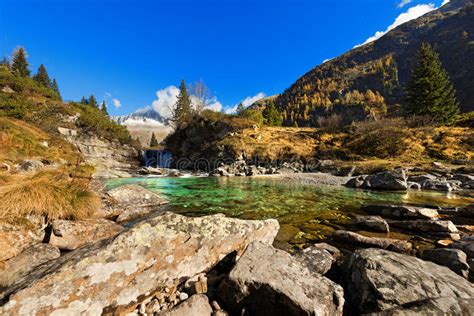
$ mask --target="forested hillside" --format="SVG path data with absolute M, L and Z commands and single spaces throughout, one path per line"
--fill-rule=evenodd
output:
M 405 86 L 410 77 L 411 70 L 416 61 L 416 52 L 424 42 L 431 44 L 440 57 L 442 63 L 453 81 L 462 112 L 474 111 L 474 46 L 474 4 L 472 0 L 452 0 L 450 3 L 417 19 L 401 25 L 376 41 L 354 49 L 343 55 L 314 68 L 299 79 L 279 96 L 257 102 L 255 106 L 275 105 L 282 118 L 284 126 L 320 126 L 321 120 L 329 119 L 332 114 L 337 113 L 345 123 L 366 118 L 376 118 L 386 113 L 397 113 L 405 98 Z

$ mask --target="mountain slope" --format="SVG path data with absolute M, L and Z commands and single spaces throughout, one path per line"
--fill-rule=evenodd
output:
M 332 113 L 340 113 L 345 120 L 362 119 L 368 116 L 375 116 L 386 111 L 386 105 L 389 111 L 396 111 L 398 106 L 403 100 L 403 88 L 409 77 L 416 53 L 422 42 L 429 42 L 438 52 L 444 66 L 450 74 L 457 91 L 457 96 L 461 104 L 461 109 L 465 112 L 474 110 L 474 48 L 474 0 L 453 0 L 446 5 L 419 18 L 403 24 L 376 41 L 354 49 L 341 56 L 316 67 L 304 75 L 282 94 L 272 101 L 283 116 L 285 125 L 290 125 L 296 122 L 301 126 L 317 125 L 317 117 L 326 116 Z

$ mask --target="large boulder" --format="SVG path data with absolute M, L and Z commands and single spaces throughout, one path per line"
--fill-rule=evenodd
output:
M 324 274 L 330 270 L 332 266 L 332 264 L 336 261 L 332 254 L 328 251 L 319 247 L 311 246 L 301 251 L 296 253 L 294 257 L 312 271 L 320 274 Z
M 0 223 L 0 262 L 6 260 L 15 256 L 21 253 L 25 249 L 30 247 L 35 244 L 41 242 L 43 238 L 43 235 L 36 231 L 25 226 L 21 226 L 13 225 L 6 223 Z
M 117 222 L 124 222 L 133 220 L 141 217 L 155 210 L 159 206 L 168 202 L 159 195 L 144 188 L 138 185 L 123 185 L 110 190 L 107 192 L 116 202 L 115 208 L 119 210 L 120 214 L 116 219 Z
M 103 219 L 90 219 L 88 220 L 80 220 L 76 221 L 62 220 L 54 220 L 52 223 L 52 233 L 50 237 L 49 243 L 57 247 L 62 250 L 74 250 L 88 243 L 94 242 L 117 235 L 119 233 L 125 228 L 111 221 Z
M 462 250 L 468 257 L 469 258 L 474 258 L 474 235 L 470 235 L 472 236 L 467 236 L 460 239 L 460 240 L 450 244 L 450 247 Z
M 365 189 L 380 190 L 388 190 L 392 191 L 407 190 L 407 178 L 404 169 L 397 169 L 393 171 L 387 171 L 381 172 L 367 176 L 364 181 L 361 187 Z
M 412 244 L 406 241 L 388 238 L 369 237 L 353 232 L 341 230 L 337 230 L 332 233 L 331 236 L 332 239 L 342 242 L 351 247 L 355 247 L 372 248 L 370 247 L 385 249 L 398 252 L 406 252 L 412 249 Z
M 468 263 L 466 254 L 462 250 L 456 249 L 440 248 L 442 249 L 427 249 L 422 252 L 421 258 L 447 267 L 458 274 L 466 278 L 468 277 L 470 268 Z
M 351 301 L 361 314 L 374 313 L 384 311 L 388 313 L 394 308 L 400 312 L 404 310 L 410 311 L 415 306 L 418 311 L 423 314 L 431 310 L 446 310 L 445 302 L 448 301 L 462 309 L 468 307 L 467 303 L 474 297 L 474 286 L 467 280 L 445 267 L 410 256 L 379 249 L 365 249 L 354 252 L 348 265 L 347 288 Z
M 243 309 L 250 315 L 342 315 L 344 300 L 342 287 L 319 274 L 311 271 L 286 252 L 278 250 L 267 244 L 256 242 L 249 246 L 230 273 L 228 277 L 220 286 L 218 290 L 219 297 L 225 304 L 226 309 L 235 314 L 240 314 Z
M 372 215 L 378 215 L 384 217 L 398 219 L 433 219 L 439 217 L 438 211 L 435 209 L 419 207 L 399 205 L 374 205 L 365 205 L 362 210 Z
M 240 255 L 250 242 L 256 241 L 271 244 L 276 236 L 279 226 L 277 220 L 249 221 L 228 218 L 219 215 L 191 218 L 171 213 L 167 213 L 139 223 L 112 239 L 106 239 L 71 252 L 50 263 L 41 266 L 0 296 L 0 303 L 5 303 L 0 309 L 0 315 L 31 314 L 55 314 L 59 315 L 84 314 L 121 313 L 135 309 L 139 300 L 161 289 L 173 288 L 183 281 L 201 272 L 209 270 L 228 254 L 235 252 Z
M 43 243 L 39 243 L 28 248 L 18 255 L 6 261 L 0 268 L 0 289 L 8 287 L 26 275 L 38 266 L 53 259 L 59 258 L 60 252 L 58 248 L 48 244 Z

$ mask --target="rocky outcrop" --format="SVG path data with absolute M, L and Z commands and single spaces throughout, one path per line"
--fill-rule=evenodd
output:
M 219 297 L 232 313 L 239 314 L 244 310 L 251 315 L 342 315 L 344 300 L 342 287 L 317 273 L 311 271 L 287 253 L 283 251 L 275 249 L 271 246 L 256 242 L 250 245 L 229 274 L 228 279 L 224 281 L 219 288 Z
M 348 231 L 339 230 L 333 232 L 331 236 L 332 239 L 342 242 L 352 247 L 362 247 L 367 248 L 372 247 L 391 250 L 391 251 L 402 252 L 407 252 L 412 248 L 412 244 L 407 241 L 387 238 L 369 237 L 363 235 Z
M 211 268 L 227 255 L 233 252 L 241 254 L 249 243 L 257 240 L 271 245 L 279 227 L 277 220 L 255 221 L 247 221 L 232 219 L 219 215 L 191 218 L 170 213 L 160 216 L 143 221 L 112 239 L 107 239 L 75 250 L 50 263 L 41 266 L 0 296 L 0 302 L 5 303 L 0 309 L 0 314 L 10 315 L 21 314 L 86 314 L 117 313 L 135 309 L 140 298 L 165 289 L 174 287 L 183 280 Z
M 388 313 L 392 310 L 405 311 L 411 311 L 415 310 L 421 313 L 425 313 L 429 311 L 448 311 L 448 315 L 454 310 L 469 310 L 474 296 L 474 286 L 467 280 L 445 267 L 410 256 L 378 249 L 357 250 L 350 259 L 347 274 L 347 289 L 352 303 L 361 314 L 370 313 L 375 313 L 383 311 Z M 449 306 L 457 306 L 451 310 Z
M 41 232 L 37 232 L 31 229 L 27 228 L 23 226 L 18 226 L 5 223 L 0 223 L 0 262 L 6 260 L 15 256 L 19 254 L 24 250 L 28 248 L 37 243 L 41 242 L 44 236 Z
M 118 216 L 115 220 L 118 222 L 124 222 L 136 219 L 145 215 L 157 209 L 161 205 L 162 205 L 168 202 L 159 195 L 144 188 L 138 185 L 123 185 L 108 191 L 107 194 L 115 200 L 114 211 Z
M 123 227 L 105 219 L 93 219 L 89 220 L 78 220 L 74 221 L 62 220 L 54 220 L 52 223 L 52 233 L 50 237 L 49 243 L 57 247 L 62 250 L 74 250 L 86 244 L 114 236 L 121 232 L 124 228 Z
M 372 215 L 377 215 L 388 218 L 399 219 L 433 219 L 438 217 L 438 211 L 435 209 L 426 208 L 410 206 L 398 205 L 365 205 L 362 209 L 366 212 Z
M 466 278 L 468 277 L 469 273 L 469 266 L 467 262 L 467 257 L 465 253 L 458 249 L 427 249 L 422 252 L 421 258 L 447 267 L 458 274 Z
M 117 142 L 113 142 L 91 135 L 86 134 L 81 131 L 59 127 L 58 132 L 76 147 L 84 157 L 86 163 L 95 167 L 97 172 L 103 175 L 108 175 L 105 171 L 112 170 L 128 170 L 140 167 L 139 166 L 139 156 L 137 150 L 130 146 Z
M 40 243 L 28 248 L 18 255 L 6 261 L 0 269 L 0 288 L 6 288 L 25 276 L 38 266 L 44 263 L 57 258 L 60 256 L 60 252 L 58 248 L 48 244 Z
M 38 160 L 23 160 L 18 166 L 18 170 L 23 171 L 36 171 L 44 168 L 44 165 L 42 161 Z

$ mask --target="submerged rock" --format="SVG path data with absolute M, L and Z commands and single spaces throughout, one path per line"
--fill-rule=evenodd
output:
M 5 262 L 2 268 L 0 268 L 0 288 L 6 288 L 16 282 L 38 266 L 44 263 L 57 258 L 60 256 L 60 252 L 58 248 L 48 244 L 40 243 L 28 248 L 18 255 Z
M 407 241 L 387 238 L 369 237 L 358 234 L 350 231 L 339 230 L 334 232 L 331 236 L 333 239 L 344 242 L 351 246 L 366 247 L 364 248 L 371 247 L 385 249 L 398 252 L 407 252 L 412 248 L 412 244 Z
M 243 309 L 251 315 L 342 315 L 344 300 L 342 287 L 317 273 L 311 271 L 286 252 L 276 249 L 269 245 L 256 242 L 249 246 L 230 273 L 227 280 L 222 283 L 218 291 L 219 298 L 223 301 L 232 313 L 240 314 Z
M 120 313 L 136 306 L 139 298 L 153 293 L 156 289 L 171 288 L 188 278 L 211 268 L 227 255 L 234 252 L 242 253 L 248 244 L 257 240 L 268 244 L 272 243 L 279 227 L 277 220 L 249 221 L 228 218 L 219 215 L 191 218 L 171 213 L 167 213 L 139 223 L 112 239 L 103 240 L 88 246 L 84 246 L 32 271 L 25 279 L 9 288 L 6 292 L 0 295 L 0 302 L 5 304 L 0 307 L 0 314 L 50 314 L 54 312 L 59 315 L 80 314 Z
M 76 221 L 60 220 L 54 220 L 52 224 L 52 233 L 50 237 L 49 243 L 57 247 L 62 250 L 73 250 L 82 246 L 87 243 L 96 242 L 100 240 L 114 236 L 121 232 L 124 228 L 121 226 L 114 223 L 114 222 L 103 219 L 91 219 L 89 220 L 80 220 Z
M 438 211 L 435 209 L 426 208 L 410 206 L 398 205 L 365 205 L 363 208 L 364 211 L 372 215 L 378 215 L 384 217 L 398 219 L 433 219 L 439 217 Z
M 432 311 L 446 311 L 450 314 L 457 310 L 470 310 L 474 291 L 474 286 L 467 280 L 445 267 L 410 256 L 379 249 L 366 249 L 357 251 L 350 258 L 347 275 L 347 288 L 353 305 L 357 307 L 360 314 L 383 312 L 390 313 L 393 309 L 400 312 L 407 311 L 417 311 L 423 314 Z
M 167 203 L 168 202 L 159 195 L 144 188 L 138 185 L 123 185 L 108 191 L 107 194 L 114 198 L 117 203 L 115 208 L 120 210 L 120 214 L 116 220 L 119 223 L 133 220 L 141 217 L 151 212 L 159 206 Z
M 459 249 L 427 249 L 422 252 L 421 258 L 447 267 L 458 274 L 466 278 L 468 277 L 469 271 L 469 266 L 467 262 L 467 255 Z

